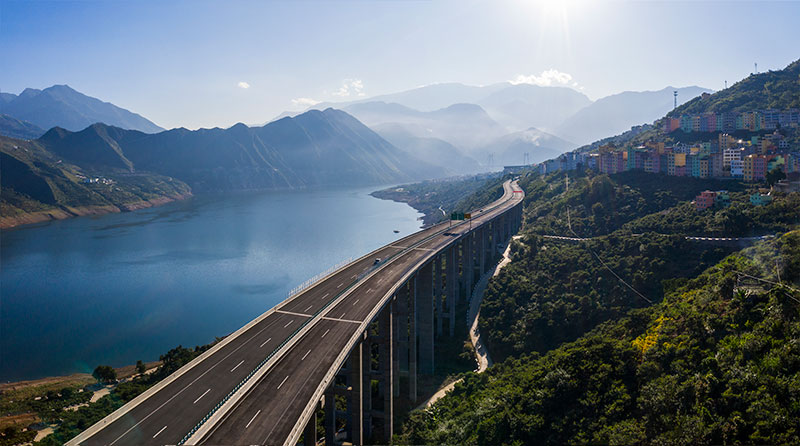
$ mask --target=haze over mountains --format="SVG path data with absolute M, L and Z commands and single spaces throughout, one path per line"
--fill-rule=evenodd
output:
M 695 87 L 675 88 L 670 86 L 657 91 L 624 92 L 599 99 L 576 113 L 558 125 L 554 132 L 559 135 L 569 135 L 569 140 L 580 145 L 591 143 L 599 139 L 618 134 L 630 129 L 633 125 L 649 123 L 666 115 L 673 107 L 674 102 L 673 92 L 678 91 L 678 106 L 711 90 Z
M 75 207 L 110 206 L 125 208 L 129 203 L 165 198 L 172 199 L 192 192 L 256 189 L 286 189 L 380 185 L 440 177 L 446 174 L 442 168 L 428 164 L 398 149 L 350 115 L 340 110 L 327 109 L 323 111 L 313 110 L 292 118 L 285 118 L 261 127 L 248 127 L 241 123 L 227 129 L 203 129 L 192 131 L 182 128 L 151 134 L 96 123 L 76 133 L 56 126 L 36 140 L 26 141 L 0 136 L 0 154 L 2 158 L 2 199 L 3 217 L 55 208 L 76 214 Z
M 126 129 L 137 130 L 147 133 L 155 133 L 165 130 L 138 114 L 129 111 L 112 104 L 83 94 L 65 85 L 55 85 L 43 90 L 28 88 L 18 95 L 7 93 L 0 93 L 0 113 L 31 124 L 45 130 L 58 126 L 71 131 L 79 131 L 97 122 Z
M 523 163 L 528 152 L 528 162 L 539 162 L 579 146 L 610 135 L 618 134 L 636 125 L 650 122 L 663 116 L 673 108 L 673 91 L 677 89 L 679 105 L 709 90 L 698 87 L 677 88 L 668 87 L 658 91 L 625 92 L 592 101 L 581 92 L 565 87 L 546 87 L 528 84 L 499 83 L 486 86 L 472 86 L 455 83 L 445 83 L 425 86 L 401 92 L 346 102 L 318 104 L 309 108 L 337 107 L 347 111 L 404 150 L 418 153 L 421 158 L 434 163 L 434 158 L 419 150 L 419 139 L 397 138 L 399 134 L 437 141 L 437 146 L 446 141 L 448 151 L 473 160 L 486 171 L 491 154 L 494 166 Z M 293 115 L 287 111 L 280 116 Z

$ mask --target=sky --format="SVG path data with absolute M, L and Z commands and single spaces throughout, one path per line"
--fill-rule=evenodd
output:
M 782 68 L 800 57 L 800 1 L 769 2 L 763 1 L 591 1 L 547 0 L 435 1 L 393 0 L 261 1 L 72 1 L 0 0 L 0 91 L 18 94 L 26 87 L 41 89 L 59 83 L 138 113 L 166 128 L 227 127 L 236 123 L 264 124 L 285 110 L 301 110 L 318 101 L 345 101 L 401 91 L 432 83 L 455 82 L 479 86 L 508 81 L 572 87 L 594 100 L 614 93 L 696 85 L 716 90 L 750 75 L 756 62 L 760 71 Z

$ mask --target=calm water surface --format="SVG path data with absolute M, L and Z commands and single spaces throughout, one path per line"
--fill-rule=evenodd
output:
M 284 299 L 289 290 L 314 275 L 348 258 L 357 257 L 419 229 L 418 213 L 407 205 L 369 197 L 372 188 L 353 190 L 255 193 L 196 198 L 131 213 L 72 219 L 1 233 L 0 245 L 0 382 L 90 371 L 99 364 L 118 366 L 152 360 L 176 345 L 194 346 L 231 332 Z

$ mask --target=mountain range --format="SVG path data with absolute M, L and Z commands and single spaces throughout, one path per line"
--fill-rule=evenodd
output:
M 442 155 L 429 152 L 447 142 L 446 151 L 459 159 L 470 158 L 480 165 L 479 170 L 488 170 L 489 159 L 494 158 L 494 165 L 523 163 L 527 152 L 529 162 L 538 162 L 607 136 L 621 133 L 634 126 L 652 122 L 673 109 L 673 92 L 678 91 L 678 104 L 683 103 L 709 90 L 698 87 L 675 88 L 670 86 L 657 91 L 625 92 L 592 101 L 581 92 L 565 87 L 545 87 L 527 84 L 498 83 L 486 86 L 472 86 L 456 83 L 445 83 L 425 86 L 401 92 L 345 102 L 316 104 L 308 109 L 333 106 L 347 111 L 404 150 L 418 154 L 421 159 L 434 163 Z M 280 116 L 292 116 L 289 111 Z
M 7 93 L 0 93 L 0 113 L 31 124 L 43 129 L 49 129 L 57 126 L 68 130 L 75 131 L 81 130 L 95 123 L 101 123 L 126 129 L 137 130 L 147 133 L 155 133 L 165 130 L 142 116 L 119 107 L 113 104 L 88 96 L 73 89 L 66 85 L 55 85 L 43 90 L 28 88 L 18 95 Z M 1 131 L 5 128 L 0 126 L 0 134 L 9 134 Z
M 2 157 L 2 186 L 0 204 L 4 216 L 53 206 L 67 209 L 79 206 L 113 206 L 121 209 L 130 201 L 180 195 L 190 192 L 253 189 L 290 189 L 314 187 L 342 187 L 386 184 L 440 177 L 445 173 L 443 169 L 420 160 L 398 149 L 350 115 L 340 110 L 327 109 L 323 111 L 310 111 L 292 118 L 285 118 L 261 127 L 249 127 L 240 123 L 227 129 L 215 128 L 192 131 L 182 128 L 151 134 L 96 123 L 76 133 L 56 126 L 37 139 L 28 142 L 0 136 L 0 153 Z M 100 178 L 102 184 L 85 183 L 91 178 Z
M 579 145 L 587 144 L 600 139 L 623 132 L 638 124 L 650 123 L 662 117 L 673 108 L 674 102 L 673 92 L 677 92 L 678 105 L 682 104 L 711 90 L 698 87 L 675 88 L 670 86 L 657 91 L 627 92 L 612 95 L 599 99 L 576 113 L 561 123 L 553 132 Z

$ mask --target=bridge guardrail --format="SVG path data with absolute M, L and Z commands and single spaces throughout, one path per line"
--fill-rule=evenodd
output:
M 274 349 L 239 383 L 207 414 L 176 444 L 182 446 L 231 398 L 272 358 L 296 335 L 312 322 L 316 322 L 317 316 L 325 310 L 342 296 L 347 293 L 361 281 L 365 277 L 360 275 L 344 289 L 329 300 L 307 319 Z M 452 230 L 452 225 L 439 230 L 406 248 L 398 252 L 391 255 L 382 261 L 379 268 L 368 271 L 368 275 L 376 273 L 399 256 L 404 254 L 412 250 L 418 246 L 445 232 Z M 485 209 L 489 211 L 493 210 L 501 206 L 507 202 L 507 200 L 492 205 Z M 453 226 L 457 227 L 469 223 L 466 221 L 462 221 Z M 512 191 L 511 200 L 514 196 Z
M 362 335 L 363 328 L 371 322 L 380 309 L 384 307 L 398 289 L 400 285 L 409 279 L 420 265 L 425 263 L 436 254 L 431 254 L 424 257 L 415 265 L 406 269 L 401 279 L 395 283 L 365 319 L 361 326 L 360 330 L 356 331 L 337 357 L 333 366 L 324 377 L 317 390 L 312 397 L 312 401 L 321 397 L 323 390 L 331 381 L 335 375 L 336 371 L 341 365 L 357 341 L 358 337 Z M 292 439 L 300 436 L 299 431 L 305 424 L 310 417 L 309 407 L 306 407 L 291 432 L 283 446 L 289 445 L 293 443 Z M 507 200 L 490 207 L 488 210 L 493 210 L 507 202 Z M 516 196 L 512 188 L 511 200 Z M 456 225 L 456 226 L 467 223 L 463 222 Z

